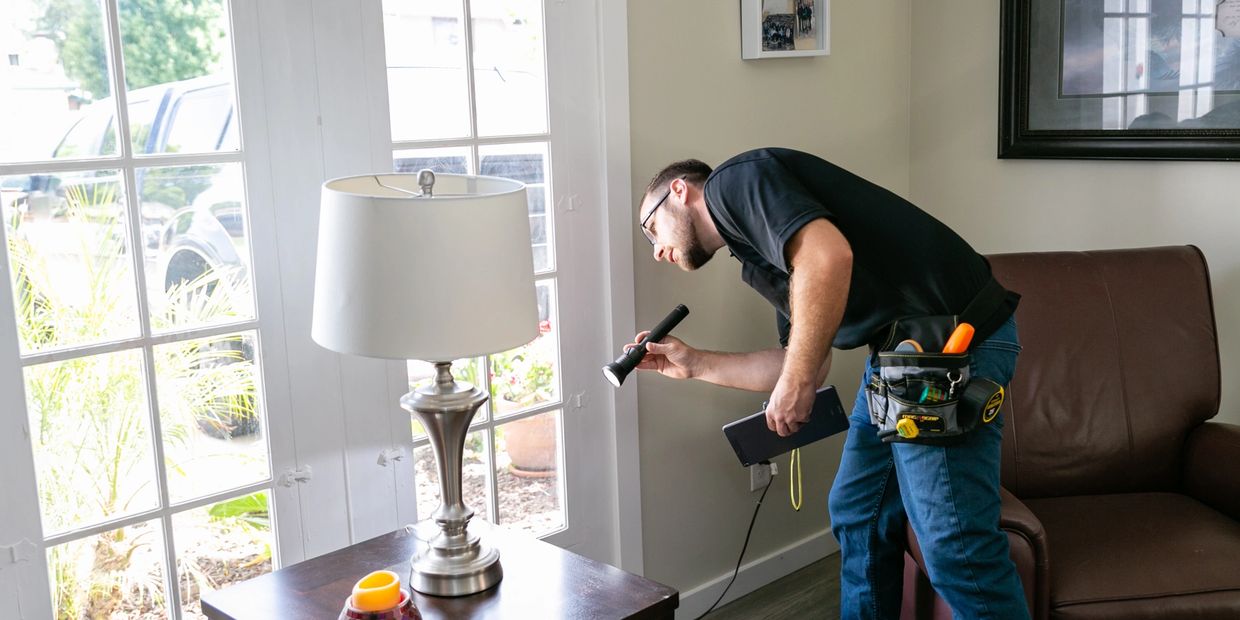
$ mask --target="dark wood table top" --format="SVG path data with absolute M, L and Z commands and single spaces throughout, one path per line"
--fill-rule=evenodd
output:
M 484 531 L 483 538 L 500 549 L 504 577 L 498 586 L 478 594 L 456 598 L 431 597 L 414 592 L 415 601 L 425 620 L 470 618 L 491 619 L 672 619 L 679 602 L 677 590 L 576 554 L 521 533 L 510 532 L 497 526 Z M 268 620 L 278 618 L 302 620 L 336 620 L 355 583 L 373 570 L 389 569 L 401 576 L 403 588 L 408 588 L 409 562 L 416 541 L 413 535 L 401 529 L 203 596 L 202 611 L 212 620 Z

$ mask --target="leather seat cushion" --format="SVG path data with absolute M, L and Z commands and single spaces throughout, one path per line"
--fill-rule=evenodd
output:
M 1023 500 L 1044 526 L 1049 547 L 1051 618 L 1090 618 L 1240 618 L 1240 523 L 1187 496 L 1173 493 L 1136 493 L 1128 494 L 1082 496 Z

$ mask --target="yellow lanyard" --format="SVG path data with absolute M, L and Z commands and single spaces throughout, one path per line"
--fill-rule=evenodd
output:
M 791 454 L 789 468 L 790 492 L 790 500 L 794 511 L 800 511 L 803 497 L 801 481 L 802 477 L 801 472 L 801 460 L 799 448 L 793 450 Z

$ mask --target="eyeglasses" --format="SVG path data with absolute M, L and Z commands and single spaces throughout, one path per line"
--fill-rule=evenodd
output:
M 655 212 L 668 198 L 672 192 L 671 188 L 669 183 L 669 190 L 655 204 L 642 220 L 640 223 L 640 227 L 644 235 L 652 246 L 655 245 L 656 241 L 653 232 L 647 227 L 647 223 L 651 218 Z M 682 175 L 679 179 L 685 179 Z

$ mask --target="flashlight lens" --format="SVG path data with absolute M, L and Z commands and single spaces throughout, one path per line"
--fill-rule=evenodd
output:
M 611 368 L 607 366 L 602 368 L 602 372 L 605 378 L 616 388 L 620 387 L 621 383 L 619 379 L 616 376 Z

